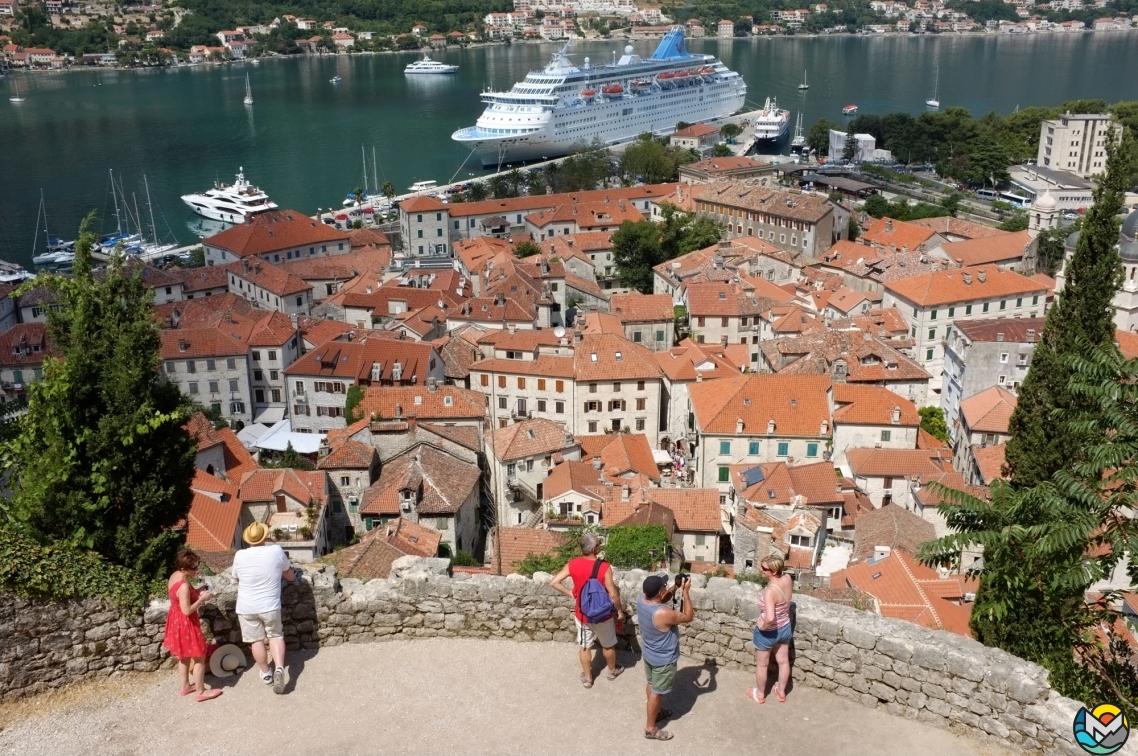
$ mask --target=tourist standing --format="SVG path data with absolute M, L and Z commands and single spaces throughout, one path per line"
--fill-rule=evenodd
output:
M 233 560 L 232 573 L 238 584 L 237 612 L 243 640 L 250 645 L 263 682 L 272 686 L 275 694 L 283 694 L 285 685 L 285 645 L 281 612 L 281 576 L 293 583 L 295 576 L 287 556 L 281 546 L 266 543 L 269 533 L 267 526 L 256 522 L 244 529 L 243 540 L 251 547 L 237 552 Z M 265 642 L 267 638 L 275 670 L 270 668 L 266 654 Z
M 607 668 L 607 680 L 613 680 L 625 670 L 616 662 L 616 621 L 623 621 L 625 616 L 614 581 L 611 566 L 599 557 L 602 545 L 599 536 L 586 532 L 580 539 L 581 556 L 570 560 L 551 581 L 553 589 L 574 599 L 575 608 L 574 613 L 582 672 L 579 679 L 585 688 L 593 687 L 592 660 L 592 646 L 599 640 Z M 571 576 L 573 583 L 572 592 L 563 585 L 563 581 Z M 599 584 L 591 586 L 586 591 L 586 585 L 595 579 Z M 581 608 L 583 593 L 585 598 L 585 609 Z M 606 593 L 608 601 L 603 601 Z
M 179 693 L 184 696 L 196 691 L 196 701 L 203 702 L 215 698 L 223 692 L 217 689 L 206 689 L 204 680 L 207 645 L 201 629 L 198 608 L 213 596 L 208 590 L 199 592 L 190 582 L 198 572 L 200 559 L 193 551 L 185 550 L 178 554 L 175 561 L 176 568 L 168 580 L 168 594 L 170 599 L 163 644 L 178 661 Z M 193 665 L 193 686 L 191 687 L 189 678 L 191 661 Z
M 662 708 L 662 697 L 671 692 L 675 680 L 679 657 L 679 626 L 694 621 L 694 609 L 690 595 L 690 577 L 677 575 L 676 583 L 669 587 L 666 576 L 650 575 L 643 583 L 643 594 L 637 598 L 637 614 L 641 637 L 642 655 L 646 676 L 647 715 L 644 737 L 654 740 L 672 740 L 673 734 L 658 727 L 658 723 L 671 717 L 672 712 Z M 669 605 L 678 588 L 683 592 L 680 612 Z
M 778 666 L 778 680 L 774 690 L 779 702 L 785 702 L 790 675 L 789 650 L 792 634 L 789 606 L 792 593 L 792 580 L 790 574 L 784 574 L 784 563 L 781 558 L 771 557 L 760 562 L 761 573 L 769 581 L 758 601 L 758 616 L 753 634 L 753 641 L 756 651 L 756 687 L 748 689 L 747 695 L 759 704 L 765 703 L 767 678 L 771 653 L 773 652 Z

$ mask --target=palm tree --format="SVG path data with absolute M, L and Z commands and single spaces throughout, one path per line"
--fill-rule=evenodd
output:
M 390 181 L 385 181 L 381 188 L 381 192 L 389 202 L 395 195 L 395 189 L 393 185 Z
M 495 174 L 488 179 L 488 188 L 491 195 L 494 199 L 503 199 L 509 197 L 509 186 L 507 180 L 500 174 Z
M 507 179 L 511 187 L 514 196 L 520 194 L 521 188 L 525 186 L 526 182 L 524 177 L 520 170 L 514 167 L 507 175 Z
M 355 198 L 355 202 L 357 207 L 361 206 L 364 194 L 362 187 L 357 186 L 352 193 Z
M 468 191 L 470 201 L 481 201 L 487 199 L 487 188 L 484 182 L 476 180 L 472 182 Z
M 562 172 L 560 163 L 552 162 L 545 166 L 544 171 L 546 181 L 554 193 L 558 192 L 560 188 L 560 180 Z

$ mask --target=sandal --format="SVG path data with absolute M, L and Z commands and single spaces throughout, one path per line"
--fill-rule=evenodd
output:
M 580 680 L 583 686 L 588 689 L 593 687 L 593 680 L 588 679 L 583 672 L 580 675 Z
M 617 677 L 625 671 L 625 668 L 619 665 L 616 668 L 608 672 L 606 676 L 609 681 L 615 680 Z
M 181 690 L 179 695 L 185 696 L 195 692 L 197 688 L 193 687 L 189 687 Z M 212 690 L 212 686 L 206 685 L 203 688 L 207 691 Z
M 786 695 L 776 688 L 775 691 L 778 702 L 783 703 L 786 701 Z
M 645 730 L 644 735 L 646 739 L 664 741 L 668 741 L 674 738 L 673 734 L 667 731 L 656 728 L 650 731 Z
M 656 723 L 670 719 L 673 715 L 673 711 L 666 709 L 661 709 L 658 713 L 655 719 Z
M 758 688 L 748 688 L 746 694 L 750 698 L 756 702 L 756 703 L 761 705 L 765 703 L 765 696 L 758 696 Z
M 200 695 L 196 696 L 195 699 L 198 702 L 204 702 L 216 698 L 222 694 L 221 689 L 211 689 Z

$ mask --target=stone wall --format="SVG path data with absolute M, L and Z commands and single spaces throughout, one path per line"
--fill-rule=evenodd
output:
M 795 599 L 794 684 L 823 688 L 844 698 L 903 717 L 998 742 L 1024 752 L 1078 754 L 1070 729 L 1079 704 L 1050 690 L 1043 668 L 961 637 L 801 596 Z M 400 638 L 439 637 L 497 637 L 525 641 L 571 642 L 575 638 L 570 601 L 548 587 L 550 576 L 447 575 L 449 561 L 406 557 L 398 561 L 389 580 L 338 580 L 330 567 L 309 565 L 300 584 L 286 587 L 284 594 L 286 640 L 293 649 Z M 142 616 L 124 616 L 101 600 L 44 604 L 0 594 L 0 701 L 35 694 L 76 681 L 172 666 L 161 645 L 167 602 L 155 601 Z M 684 655 L 730 668 L 754 669 L 754 653 L 750 642 L 760 588 L 729 579 L 692 577 L 696 620 L 681 632 Z M 201 614 L 216 642 L 238 642 L 235 583 L 225 574 L 208 579 L 217 597 Z M 646 572 L 632 571 L 616 575 L 623 599 L 632 608 Z M 633 623 L 628 623 L 622 645 L 637 650 Z

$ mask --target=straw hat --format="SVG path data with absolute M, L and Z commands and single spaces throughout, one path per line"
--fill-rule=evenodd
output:
M 247 661 L 243 651 L 235 644 L 226 644 L 216 649 L 210 657 L 209 662 L 210 671 L 213 676 L 221 678 L 233 675 L 235 671 L 246 669 Z
M 264 525 L 258 522 L 254 522 L 244 529 L 242 537 L 245 542 L 251 546 L 256 546 L 265 541 L 269 534 L 269 529 Z

